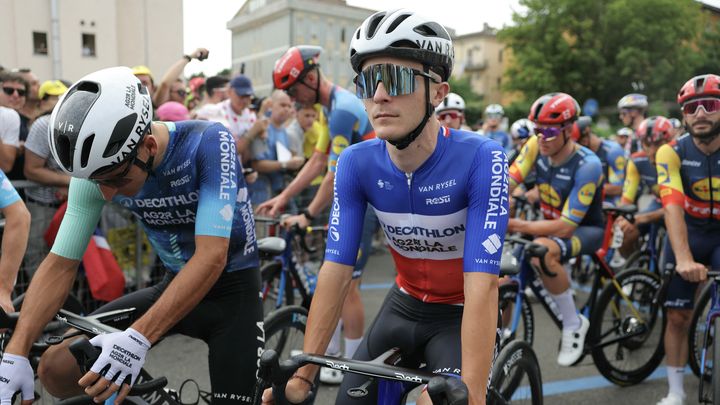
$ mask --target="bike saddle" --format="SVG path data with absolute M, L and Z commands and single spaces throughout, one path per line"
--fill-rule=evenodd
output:
M 272 256 L 276 256 L 284 252 L 286 248 L 286 243 L 284 239 L 277 237 L 266 237 L 257 241 L 258 248 L 261 254 Z

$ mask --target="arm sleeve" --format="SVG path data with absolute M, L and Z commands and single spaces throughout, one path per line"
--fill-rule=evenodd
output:
M 622 198 L 621 203 L 625 205 L 630 204 L 634 204 L 636 199 L 639 186 L 640 182 L 640 178 L 639 173 L 635 164 L 633 160 L 629 159 L 627 163 L 624 183 L 623 185 Z
M 518 156 L 509 169 L 509 181 L 511 186 L 515 187 L 523 182 L 530 173 L 534 166 L 538 155 L 538 151 L 537 136 L 533 135 L 528 140 L 523 146 Z
M 5 208 L 21 199 L 18 193 L 10 181 L 2 171 L 0 171 L 0 208 Z
M 30 128 L 28 136 L 25 143 L 25 148 L 29 150 L 39 157 L 46 159 L 50 156 L 50 150 L 48 142 L 48 131 L 49 129 L 48 124 L 49 120 L 42 117 L 34 122 Z
M 345 265 L 354 266 L 357 259 L 357 254 L 362 234 L 363 221 L 367 204 L 367 200 L 359 182 L 360 176 L 356 167 L 358 163 L 352 153 L 345 153 L 339 161 L 334 181 L 334 193 L 328 226 L 328 233 L 325 260 Z
M 97 226 L 105 201 L 97 185 L 93 182 L 88 180 L 73 178 L 70 182 L 67 209 L 52 248 L 51 252 L 59 256 L 73 260 L 81 260 L 89 241 Z
M 615 144 L 614 143 L 608 154 L 608 163 L 609 167 L 608 174 L 608 183 L 612 185 L 618 185 L 622 186 L 624 181 L 625 173 L 626 159 L 624 155 L 624 152 L 619 145 Z
M 202 235 L 229 238 L 232 230 L 233 217 L 238 193 L 238 174 L 241 168 L 237 159 L 234 139 L 231 133 L 221 125 L 217 124 L 208 127 L 202 135 L 203 139 L 198 148 L 196 158 L 199 183 L 199 198 L 196 218 L 195 235 Z
M 499 274 L 501 256 L 508 219 L 508 191 L 509 187 L 507 159 L 501 145 L 495 142 L 485 142 L 476 153 L 468 181 L 468 206 L 463 265 L 464 272 L 484 272 L 494 274 Z
M 3 144 L 18 147 L 19 145 L 20 123 L 20 116 L 16 111 L 6 108 L 0 108 L 0 138 Z
M 658 177 L 658 184 L 660 188 L 660 195 L 663 207 L 670 205 L 677 205 L 684 207 L 685 196 L 680 171 L 681 164 L 679 156 L 675 150 L 671 145 L 667 144 L 660 147 L 656 155 L 656 166 Z
M 564 205 L 561 218 L 565 221 L 573 225 L 577 226 L 581 223 L 594 199 L 597 191 L 602 182 L 602 166 L 600 160 L 594 155 L 592 159 L 587 159 L 583 165 L 575 172 L 573 186 Z
M 350 145 L 355 126 L 358 122 L 357 117 L 351 113 L 347 111 L 337 109 L 332 112 L 329 119 L 329 138 L 330 146 L 329 150 L 328 167 L 331 172 L 335 172 L 338 158 L 341 152 Z

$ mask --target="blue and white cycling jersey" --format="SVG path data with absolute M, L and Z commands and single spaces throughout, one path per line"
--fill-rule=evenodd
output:
M 347 148 L 339 158 L 335 181 L 335 193 L 330 216 L 326 260 L 346 265 L 354 265 L 360 240 L 364 214 L 368 203 L 374 209 L 386 236 L 398 273 L 396 282 L 405 292 L 425 302 L 461 304 L 464 300 L 463 287 L 463 272 L 482 272 L 498 274 L 502 248 L 508 217 L 508 171 L 506 157 L 499 144 L 469 132 L 452 130 L 442 127 L 438 134 L 436 148 L 429 158 L 413 173 L 406 173 L 398 169 L 390 159 L 385 141 L 378 139 L 357 143 Z
M 4 173 L 5 172 L 0 171 L 0 208 L 4 208 L 22 199 L 21 198 L 11 182 Z
M 187 121 L 175 123 L 165 123 L 169 131 L 169 141 L 161 163 L 148 178 L 137 195 L 130 197 L 117 195 L 113 200 L 131 211 L 140 221 L 152 245 L 167 268 L 174 273 L 179 272 L 195 252 L 195 236 L 202 235 L 230 238 L 225 272 L 255 267 L 259 265 L 252 208 L 232 135 L 220 124 L 204 121 Z M 97 184 L 91 181 L 73 178 L 71 182 L 68 208 L 52 250 L 56 254 L 79 261 L 97 223 L 104 200 Z

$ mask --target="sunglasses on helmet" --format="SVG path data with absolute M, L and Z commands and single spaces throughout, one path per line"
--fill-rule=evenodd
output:
M 386 92 L 391 96 L 411 95 L 417 88 L 416 76 L 427 77 L 434 82 L 439 82 L 429 74 L 413 68 L 387 63 L 389 64 L 379 64 L 368 66 L 357 75 L 354 80 L 356 87 L 356 94 L 359 99 L 369 99 L 374 97 L 378 84 L 382 82 Z
M 683 113 L 688 115 L 692 115 L 697 112 L 698 108 L 702 107 L 707 113 L 713 113 L 720 110 L 720 99 L 714 98 L 709 98 L 705 99 L 699 99 L 690 101 L 683 104 L 682 109 Z

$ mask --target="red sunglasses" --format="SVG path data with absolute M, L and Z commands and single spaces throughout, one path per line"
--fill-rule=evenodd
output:
M 457 112 L 453 111 L 448 111 L 450 112 L 443 112 L 439 114 L 438 115 L 438 119 L 442 121 L 449 117 L 449 118 L 454 120 L 455 119 L 461 118 L 463 116 L 462 113 Z
M 720 99 L 714 98 L 709 98 L 707 99 L 701 99 L 690 101 L 686 103 L 682 106 L 682 110 L 684 114 L 691 115 L 695 114 L 700 106 L 708 113 L 713 113 L 720 110 Z

